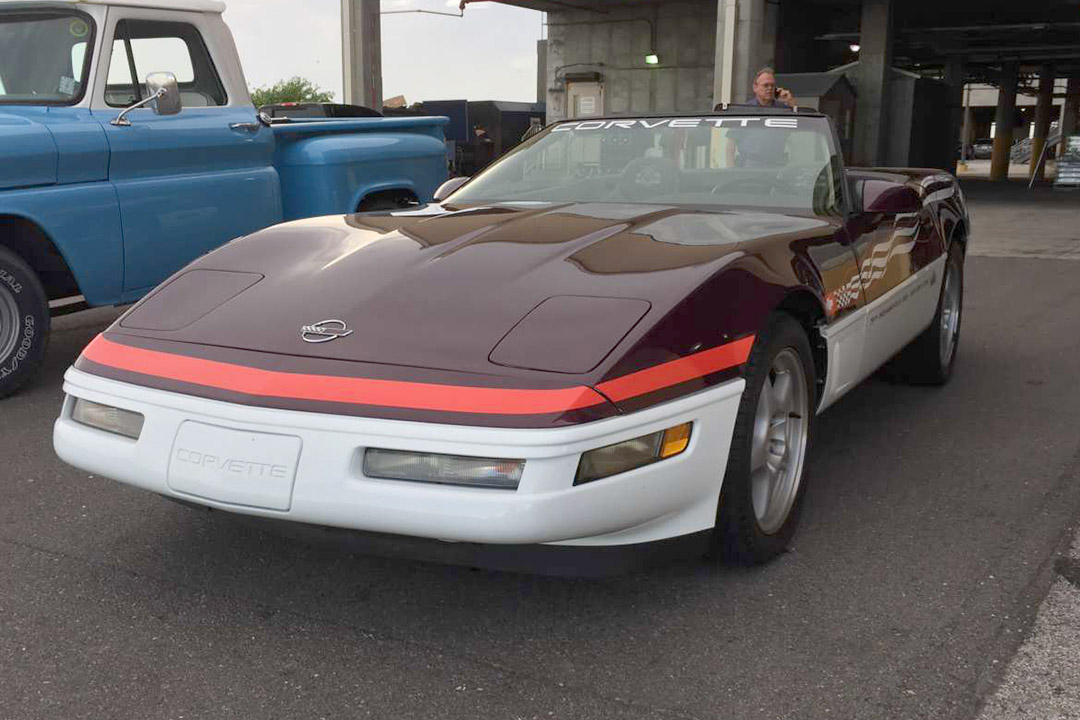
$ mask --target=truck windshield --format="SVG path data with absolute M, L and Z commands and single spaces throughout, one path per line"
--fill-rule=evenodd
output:
M 89 66 L 89 48 L 93 34 L 93 20 L 80 12 L 51 11 L 30 11 L 0 12 L 0 104 L 30 104 L 65 105 L 79 102 L 84 92 Z
M 826 117 L 780 114 L 765 116 L 717 116 L 575 121 L 556 124 L 498 161 L 450 197 L 449 204 L 488 204 L 496 202 L 601 202 L 768 208 L 817 214 L 840 213 L 842 168 Z

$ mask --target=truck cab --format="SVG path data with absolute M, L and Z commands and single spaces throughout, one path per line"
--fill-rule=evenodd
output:
M 131 303 L 190 261 L 232 239 L 284 220 L 385 208 L 427 201 L 446 176 L 443 118 L 361 118 L 314 120 L 273 125 L 253 107 L 232 36 L 222 17 L 224 5 L 216 0 L 0 0 L 0 398 L 27 380 L 44 353 L 50 316 L 62 302 L 74 307 Z

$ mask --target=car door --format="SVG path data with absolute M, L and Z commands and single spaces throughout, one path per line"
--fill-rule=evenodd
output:
M 124 284 L 126 297 L 137 296 L 191 260 L 229 240 L 282 220 L 278 176 L 272 165 L 273 139 L 270 129 L 259 124 L 245 93 L 224 84 L 205 34 L 205 18 L 199 13 L 165 12 L 113 6 L 110 11 L 103 57 L 109 63 L 99 78 L 97 109 L 110 146 L 110 180 L 115 186 L 122 215 L 125 265 Z M 109 123 L 121 110 L 146 97 L 142 80 L 154 71 L 168 71 L 176 75 L 184 108 L 176 116 L 158 116 L 148 107 L 129 113 L 130 127 Z M 233 56 L 221 52 L 226 63 Z
M 943 257 L 943 243 L 930 211 L 924 204 L 919 210 L 911 212 L 859 212 L 850 220 L 849 230 L 859 269 L 859 277 L 866 306 L 866 324 L 861 376 L 869 375 L 915 338 L 929 323 L 933 316 L 942 273 L 935 261 Z M 913 184 L 907 176 L 882 174 L 851 178 L 858 209 L 870 207 L 876 196 L 901 184 Z M 926 195 L 920 187 L 919 196 Z

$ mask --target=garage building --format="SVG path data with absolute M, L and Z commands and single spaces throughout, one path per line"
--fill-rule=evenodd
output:
M 1030 133 L 1032 162 L 1040 155 L 1053 123 L 1067 135 L 1075 132 L 1080 87 L 1080 0 L 950 0 L 655 0 L 463 0 L 463 8 L 477 2 L 500 2 L 547 13 L 547 39 L 540 42 L 540 85 L 549 120 L 626 113 L 705 112 L 720 103 L 743 102 L 752 96 L 753 75 L 763 66 L 774 66 L 780 74 L 843 73 L 856 92 L 849 160 L 860 165 L 921 164 L 950 167 L 958 160 L 965 123 L 965 85 L 976 82 L 997 90 L 992 178 L 1006 179 L 1012 142 Z M 346 92 L 356 98 L 378 101 L 378 0 L 342 0 L 347 61 Z M 1030 97 L 1035 107 L 1028 117 L 1018 112 L 1018 97 Z M 966 141 L 976 136 L 972 113 L 968 113 Z

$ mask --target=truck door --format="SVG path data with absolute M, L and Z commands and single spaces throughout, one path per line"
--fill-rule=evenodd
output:
M 243 77 L 237 72 L 218 72 L 219 62 L 235 63 L 235 56 L 208 42 L 207 21 L 203 14 L 121 7 L 112 7 L 103 48 L 103 68 L 98 77 L 94 109 L 106 133 L 111 153 L 109 178 L 116 188 L 122 217 L 125 265 L 124 283 L 125 297 L 137 296 L 196 257 L 230 240 L 281 220 L 280 187 L 272 164 L 273 138 L 270 129 L 260 125 L 244 91 L 239 92 L 222 78 Z M 122 109 L 145 97 L 144 78 L 154 71 L 169 71 L 177 76 L 184 109 L 175 116 L 159 116 L 147 107 L 129 113 L 130 126 L 113 126 L 110 122 Z

